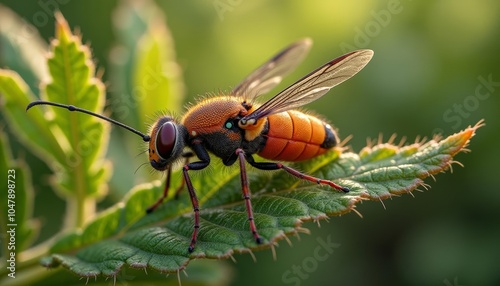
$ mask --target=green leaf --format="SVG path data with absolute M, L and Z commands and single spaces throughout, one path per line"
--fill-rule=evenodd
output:
M 37 234 L 40 226 L 32 220 L 33 204 L 33 190 L 31 184 L 31 175 L 25 163 L 19 160 L 14 160 L 9 146 L 6 134 L 0 130 L 0 174 L 2 174 L 0 178 L 0 184 L 5 188 L 0 199 L 0 220 L 3 234 L 12 228 L 15 229 L 15 244 L 9 244 L 10 240 L 8 234 L 2 241 L 2 252 L 3 256 L 8 257 L 11 252 L 19 253 L 30 245 Z M 1 262 L 5 262 L 4 258 Z M 12 246 L 16 247 L 13 250 Z
M 36 99 L 31 92 L 27 84 L 20 77 L 16 72 L 7 70 L 0 69 L 0 92 L 1 102 L 0 107 L 3 111 L 12 133 L 16 134 L 19 138 L 29 149 L 33 151 L 55 169 L 61 167 L 57 162 L 63 162 L 66 158 L 65 154 L 52 130 L 47 118 L 42 110 L 38 109 L 34 109 L 26 113 L 26 106 Z
M 110 61 L 112 65 L 113 75 L 111 79 L 113 84 L 111 105 L 116 118 L 132 126 L 140 126 L 146 122 L 149 122 L 151 117 L 165 111 L 180 113 L 183 101 L 183 85 L 179 68 L 175 60 L 175 54 L 172 37 L 168 28 L 165 23 L 165 17 L 153 1 L 121 1 L 114 14 L 114 27 L 118 37 L 118 43 L 111 52 Z
M 51 181 L 53 186 L 68 202 L 66 221 L 68 227 L 82 226 L 84 222 L 92 216 L 95 208 L 95 198 L 103 196 L 107 188 L 106 182 L 110 171 L 109 163 L 104 159 L 109 133 L 109 124 L 97 118 L 50 106 L 38 106 L 26 112 L 26 106 L 35 99 L 25 82 L 13 71 L 0 70 L 0 89 L 5 115 L 13 134 L 18 135 L 24 144 L 44 159 L 56 174 L 55 179 Z M 80 37 L 73 35 L 61 14 L 56 13 L 56 37 L 52 42 L 47 64 L 49 70 L 50 80 L 42 83 L 40 98 L 49 101 L 77 106 L 102 115 L 105 97 L 103 84 L 95 75 L 95 69 L 88 47 L 82 45 Z
M 38 94 L 38 87 L 40 82 L 49 79 L 46 61 L 47 44 L 41 39 L 36 28 L 18 16 L 6 7 L 0 5 L 0 65 L 6 67 L 19 73 L 24 80 L 28 83 L 31 90 Z
M 65 153 L 65 157 L 60 163 L 67 171 L 57 177 L 56 187 L 64 196 L 75 197 L 81 200 L 90 197 L 98 197 L 104 194 L 106 188 L 105 181 L 109 174 L 104 158 L 109 134 L 109 125 L 97 118 L 83 114 L 73 113 L 61 108 L 51 107 L 46 107 L 51 117 L 50 122 L 52 129 Z M 51 44 L 51 54 L 48 60 L 48 66 L 52 81 L 46 84 L 43 89 L 42 98 L 49 101 L 72 105 L 94 112 L 102 114 L 105 100 L 104 87 L 101 81 L 94 77 L 95 69 L 88 47 L 82 45 L 79 37 L 72 34 L 65 19 L 60 14 L 56 14 L 56 37 Z
M 36 280 L 36 282 L 29 285 L 84 285 L 103 286 L 116 285 L 139 286 L 148 285 L 177 286 L 181 285 L 185 286 L 216 285 L 229 285 L 233 276 L 233 271 L 232 267 L 223 261 L 196 260 L 192 262 L 188 269 L 172 275 L 167 275 L 151 271 L 145 271 L 142 269 L 124 268 L 110 279 L 99 279 L 89 276 L 78 281 L 72 273 L 63 270 L 59 271 L 55 269 L 46 272 L 55 273 L 58 275 L 53 275 Z M 16 284 L 20 286 L 25 284 Z
M 193 229 L 192 207 L 186 192 L 176 201 L 171 196 L 158 210 L 148 216 L 143 211 L 156 200 L 164 187 L 158 181 L 136 187 L 119 203 L 102 214 L 80 231 L 69 234 L 59 239 L 51 249 L 52 255 L 43 259 L 42 264 L 48 267 L 62 265 L 78 275 L 89 278 L 98 275 L 113 276 L 125 265 L 134 268 L 152 268 L 161 272 L 175 272 L 185 267 L 193 258 L 227 258 L 233 253 L 272 247 L 274 243 L 284 237 L 305 230 L 301 227 L 302 221 L 317 220 L 353 211 L 357 202 L 365 199 L 380 200 L 404 193 L 408 193 L 425 184 L 423 179 L 448 169 L 454 161 L 454 156 L 465 148 L 476 131 L 483 123 L 479 123 L 442 140 L 434 139 L 426 143 L 417 143 L 403 147 L 387 143 L 364 148 L 359 154 L 335 150 L 308 162 L 297 164 L 297 168 L 318 177 L 332 179 L 352 190 L 348 193 L 339 193 L 331 188 L 319 186 L 293 178 L 283 171 L 249 173 L 253 195 L 252 200 L 255 222 L 265 243 L 257 245 L 250 231 L 245 205 L 241 197 L 239 169 L 235 167 L 223 172 L 211 170 L 210 175 L 203 172 L 191 172 L 194 186 L 200 200 L 200 230 L 195 250 L 191 255 L 187 250 Z M 180 171 L 173 174 L 173 189 L 180 184 Z
M 175 55 L 173 47 L 173 41 L 164 21 L 161 17 L 160 19 L 149 20 L 148 29 L 139 41 L 136 56 L 136 62 L 133 76 L 134 90 L 136 95 L 135 99 L 139 108 L 140 122 L 148 122 L 154 116 L 168 111 L 172 113 L 180 113 L 183 101 L 183 92 L 182 79 L 180 76 L 180 70 L 175 61 Z
M 110 54 L 111 72 L 110 77 L 111 83 L 109 104 L 113 113 L 113 118 L 141 130 L 146 130 L 161 113 L 180 114 L 182 106 L 184 90 L 180 69 L 176 61 L 173 40 L 163 14 L 154 1 L 120 1 L 113 15 L 113 27 L 117 35 L 117 42 Z M 136 135 L 118 130 L 112 133 L 109 156 L 115 164 L 114 173 L 110 182 L 111 188 L 120 199 L 128 190 L 139 182 L 150 181 L 157 178 L 156 174 L 152 174 L 145 168 L 133 169 L 144 162 L 144 157 L 137 156 L 138 143 Z M 135 172 L 136 176 L 132 177 L 128 175 Z

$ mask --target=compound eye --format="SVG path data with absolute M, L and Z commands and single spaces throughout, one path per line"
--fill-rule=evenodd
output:
M 177 129 L 175 124 L 171 122 L 166 122 L 168 123 L 163 124 L 158 131 L 156 141 L 156 147 L 158 154 L 161 158 L 166 160 L 170 158 L 175 147 L 177 139 Z

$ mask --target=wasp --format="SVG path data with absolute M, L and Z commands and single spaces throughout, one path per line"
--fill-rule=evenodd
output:
M 173 163 L 185 157 L 186 161 L 182 168 L 183 179 L 181 189 L 186 187 L 190 196 L 194 213 L 194 227 L 188 251 L 194 252 L 199 230 L 199 205 L 197 196 L 188 172 L 206 168 L 210 163 L 212 154 L 221 159 L 224 165 L 231 166 L 238 160 L 240 171 L 241 189 L 247 212 L 250 230 L 257 244 L 263 243 L 255 224 L 251 201 L 251 194 L 247 174 L 246 163 L 257 169 L 266 170 L 283 170 L 298 178 L 322 185 L 327 185 L 341 192 L 346 192 L 350 190 L 327 179 L 317 178 L 298 171 L 280 162 L 294 162 L 310 159 L 320 155 L 338 145 L 339 139 L 336 132 L 331 125 L 312 115 L 296 109 L 316 100 L 325 94 L 332 88 L 355 75 L 370 61 L 373 55 L 373 50 L 359 50 L 348 53 L 332 60 L 313 71 L 259 106 L 255 100 L 279 84 L 284 76 L 292 71 L 302 60 L 308 52 L 312 44 L 311 39 L 304 39 L 291 44 L 255 70 L 230 92 L 203 99 L 189 109 L 180 120 L 171 116 L 162 116 L 152 125 L 150 136 L 113 119 L 74 106 L 45 101 L 36 101 L 29 104 L 27 109 L 37 105 L 51 105 L 95 116 L 124 128 L 142 137 L 144 141 L 149 143 L 149 162 L 154 169 L 167 172 L 165 187 L 162 195 L 146 212 L 151 213 L 161 204 L 168 194 Z M 254 160 L 254 153 L 271 162 L 258 162 Z M 195 156 L 197 160 L 190 162 L 190 158 Z

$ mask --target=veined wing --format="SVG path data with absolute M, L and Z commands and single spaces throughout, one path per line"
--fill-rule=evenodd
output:
M 312 44 L 310 39 L 306 38 L 296 42 L 287 47 L 263 64 L 249 75 L 237 86 L 232 91 L 232 95 L 241 97 L 250 102 L 258 96 L 268 92 L 278 84 L 280 83 L 284 76 L 291 72 L 304 58 L 308 52 Z
M 371 59 L 373 55 L 373 50 L 359 50 L 348 53 L 333 60 L 320 67 L 296 82 L 263 104 L 253 112 L 240 120 L 240 125 L 248 125 L 253 124 L 259 119 L 277 113 L 300 107 L 320 98 L 332 88 L 350 78 L 360 71 Z

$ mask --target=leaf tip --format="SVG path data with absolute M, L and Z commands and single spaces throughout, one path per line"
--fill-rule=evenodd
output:
M 462 151 L 469 151 L 469 150 L 465 148 L 469 145 L 470 141 L 471 138 L 476 135 L 476 131 L 480 128 L 484 126 L 485 126 L 485 121 L 486 120 L 482 119 L 481 120 L 477 122 L 474 126 L 470 125 L 466 128 L 460 132 L 454 134 L 445 139 L 445 141 L 451 140 L 458 141 L 459 141 L 459 144 L 456 144 L 456 148 L 451 152 L 449 153 L 453 156 L 458 153 Z
M 56 21 L 55 34 L 57 39 L 60 39 L 69 40 L 71 33 L 68 23 L 60 11 L 55 11 L 55 14 L 54 14 Z
M 473 126 L 471 127 L 469 124 L 468 128 L 475 130 L 474 131 L 481 127 L 485 126 L 486 125 L 485 120 L 486 119 L 482 119 L 480 120 Z

